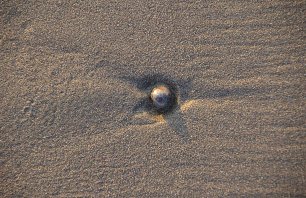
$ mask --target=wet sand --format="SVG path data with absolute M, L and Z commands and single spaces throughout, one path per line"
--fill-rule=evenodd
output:
M 306 187 L 305 76 L 305 1 L 196 1 L 159 1 L 155 2 L 135 1 L 12 1 L 0 2 L 1 23 L 0 36 L 1 161 L 0 168 L 1 172 L 0 197 L 255 197 L 306 197 Z M 141 89 L 144 77 L 149 75 L 166 76 L 178 86 L 179 104 L 174 113 L 164 116 L 151 115 L 141 102 L 147 95 L 146 90 Z

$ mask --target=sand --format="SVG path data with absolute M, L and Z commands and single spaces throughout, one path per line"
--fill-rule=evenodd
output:
M 1 21 L 0 26 L 0 76 L 1 178 L 0 197 L 305 197 L 306 193 L 305 70 L 305 1 L 97 1 L 21 1 L 13 0 L 0 2 Z M 173 113 L 165 116 L 152 114 L 142 107 L 140 102 L 147 96 L 146 90 L 140 89 L 145 76 L 166 76 L 177 85 L 179 94 L 179 105 Z

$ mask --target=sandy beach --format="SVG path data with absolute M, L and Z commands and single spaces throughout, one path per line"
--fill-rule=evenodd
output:
M 0 197 L 306 197 L 306 173 L 305 44 L 305 1 L 220 1 L 100 1 L 96 0 L 84 1 L 30 1 L 0 1 L 0 97 L 1 105 L 0 128 L 1 134 Z M 145 105 L 148 94 L 147 81 L 152 78 L 170 80 L 177 89 L 177 107 L 167 115 L 154 115 Z

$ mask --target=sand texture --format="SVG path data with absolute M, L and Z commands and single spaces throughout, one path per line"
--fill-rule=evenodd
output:
M 1 176 L 0 197 L 306 197 L 306 169 L 305 30 L 306 2 L 302 0 L 282 1 L 277 0 L 267 1 L 144 1 L 140 0 L 120 1 L 79 1 L 51 0 L 45 1 L 1 0 L 0 5 L 0 108 L 1 153 L 0 170 Z M 179 105 L 172 113 L 165 116 L 151 114 L 141 103 L 147 96 L 147 90 L 143 89 L 145 79 L 154 75 L 168 78 L 177 85 L 179 96 Z

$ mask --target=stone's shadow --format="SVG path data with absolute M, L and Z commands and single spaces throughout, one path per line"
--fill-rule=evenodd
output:
M 143 111 L 148 112 L 152 116 L 162 116 L 163 119 L 174 132 L 181 137 L 184 142 L 188 142 L 189 138 L 187 126 L 182 113 L 180 110 L 180 107 L 177 100 L 177 96 L 180 95 L 180 98 L 184 100 L 188 98 L 189 91 L 191 86 L 191 80 L 185 81 L 180 80 L 178 81 L 173 81 L 168 77 L 162 74 L 154 74 L 146 76 L 140 78 L 131 76 L 125 77 L 121 77 L 121 80 L 123 80 L 133 84 L 140 90 L 147 93 L 147 97 L 142 98 L 139 102 L 137 102 L 133 109 L 132 108 L 133 113 Z M 157 110 L 150 99 L 149 94 L 152 89 L 157 83 L 162 83 L 167 85 L 170 89 L 170 90 L 174 95 L 175 99 L 172 106 L 165 111 L 161 112 Z
M 176 132 L 176 134 L 180 136 L 182 140 L 186 143 L 190 141 L 190 137 L 189 137 L 187 125 L 183 117 L 183 115 L 179 108 L 177 108 L 173 113 L 166 115 L 163 116 L 166 122 L 171 129 Z
M 156 73 L 139 75 L 135 69 L 138 66 L 116 62 L 112 62 L 105 59 L 102 59 L 94 65 L 94 68 L 109 68 L 112 74 L 117 74 L 119 79 L 123 81 L 131 84 L 135 86 L 142 91 L 149 91 L 150 87 L 158 82 L 164 82 L 170 85 L 175 88 L 176 95 L 179 95 L 182 102 L 186 101 L 189 99 L 212 99 L 230 97 L 239 97 L 250 96 L 256 94 L 263 94 L 270 93 L 274 88 L 268 88 L 258 87 L 260 88 L 252 87 L 235 87 L 223 88 L 209 87 L 198 86 L 196 82 L 193 81 L 195 77 L 187 77 L 183 79 L 176 78 L 170 81 L 171 77 L 161 73 Z
M 139 90 L 145 91 L 149 92 L 153 85 L 160 83 L 164 83 L 168 85 L 176 95 L 180 95 L 180 99 L 183 101 L 187 100 L 189 97 L 189 93 L 191 89 L 192 85 L 192 79 L 189 78 L 184 80 L 180 79 L 170 80 L 171 79 L 169 76 L 162 74 L 153 74 L 151 75 L 147 75 L 143 77 L 125 76 L 120 77 L 119 79 L 126 82 L 130 83 L 136 86 Z
M 189 137 L 187 125 L 183 117 L 183 115 L 178 105 L 174 111 L 170 113 L 165 115 L 161 114 L 163 119 L 167 124 L 170 128 L 172 130 L 178 135 L 179 135 L 183 142 L 187 143 L 190 141 L 190 137 Z M 148 99 L 144 99 L 140 101 L 139 101 L 133 109 L 133 113 L 145 111 L 143 112 L 149 112 L 152 117 L 156 116 L 157 115 L 151 112 L 150 111 L 150 105 L 147 100 Z M 158 122 L 157 119 L 156 122 Z
M 147 111 L 147 110 L 150 106 L 148 102 L 148 99 L 146 98 L 144 98 L 142 99 L 136 103 L 137 104 L 133 107 L 132 112 L 135 113 L 141 111 Z
M 134 112 L 138 110 L 139 109 L 143 109 L 152 114 L 152 115 L 156 115 L 167 114 L 173 111 L 177 105 L 177 99 L 178 91 L 175 82 L 163 75 L 154 74 L 152 75 L 143 77 L 139 81 L 135 78 L 131 77 L 125 78 L 121 78 L 133 83 L 134 83 L 139 90 L 147 94 L 147 97 L 142 98 L 135 106 L 133 109 Z M 167 86 L 170 91 L 169 101 L 167 105 L 163 108 L 159 108 L 153 104 L 153 101 L 151 97 L 150 97 L 152 89 L 158 85 L 158 84 L 162 84 L 166 86 Z

